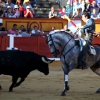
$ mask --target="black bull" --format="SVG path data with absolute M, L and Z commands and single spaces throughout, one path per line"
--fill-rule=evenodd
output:
M 10 50 L 6 51 L 0 51 L 0 75 L 2 74 L 7 75 L 11 75 L 12 77 L 12 83 L 10 87 L 9 86 L 9 91 L 10 93 L 13 89 L 13 87 L 16 87 L 20 85 L 25 79 L 30 72 L 37 69 L 39 71 L 45 74 L 46 75 L 50 74 L 49 73 L 49 70 L 48 63 L 50 63 L 54 60 L 50 60 L 45 56 L 39 55 L 33 52 L 22 51 L 16 50 Z M 21 79 L 18 83 L 17 81 L 20 76 Z M 1 85 L 0 88 L 1 90 Z

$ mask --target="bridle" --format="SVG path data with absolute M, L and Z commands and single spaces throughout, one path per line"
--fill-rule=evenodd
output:
M 54 54 L 55 53 L 57 57 L 58 53 L 59 55 L 60 53 L 59 49 L 56 48 L 53 40 L 52 37 L 53 34 L 50 34 L 46 37 L 48 38 L 49 36 L 49 40 L 46 40 L 47 45 L 51 40 L 52 42 L 52 44 L 54 48 L 54 51 L 50 53 Z
M 59 49 L 56 48 L 54 44 L 54 42 L 52 38 L 52 35 L 56 34 L 56 31 L 54 34 L 50 34 L 46 37 L 50 37 L 50 40 L 45 41 L 47 42 L 48 44 L 51 40 L 55 50 L 52 52 L 51 51 L 52 55 L 54 52 L 56 55 L 60 54 L 60 53 Z M 68 34 L 72 37 L 65 43 L 65 45 L 62 50 L 61 52 L 63 52 L 65 48 L 68 44 L 73 38 L 69 33 L 65 33 Z M 71 50 L 72 50 L 75 46 L 76 45 L 72 46 L 69 50 L 65 52 L 65 54 L 62 53 L 65 59 L 65 55 Z M 61 30 L 61 32 L 62 32 L 62 31 Z

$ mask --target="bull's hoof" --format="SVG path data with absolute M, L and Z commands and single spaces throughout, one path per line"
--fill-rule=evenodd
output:
M 100 93 L 100 87 L 96 92 L 96 93 Z
M 14 86 L 15 87 L 17 87 L 21 84 L 18 83 L 17 82 Z
M 9 90 L 9 92 L 14 92 L 11 90 Z
M 0 85 L 0 90 L 2 90 L 2 87 Z
M 62 92 L 61 95 L 62 96 L 66 96 L 66 92 Z

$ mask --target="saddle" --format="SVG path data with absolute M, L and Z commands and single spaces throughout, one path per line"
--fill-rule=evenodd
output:
M 82 47 L 87 45 L 88 51 L 87 49 L 87 53 L 92 55 L 96 55 L 96 51 L 94 47 L 95 46 L 93 46 L 88 43 L 82 38 L 76 40 L 76 44 L 79 43 L 78 44 L 80 48 L 80 53 L 83 49 L 84 48 Z M 79 42 L 77 42 L 77 41 L 78 41 Z

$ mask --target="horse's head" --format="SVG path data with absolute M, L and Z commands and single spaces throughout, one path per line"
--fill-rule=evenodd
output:
M 56 39 L 52 39 L 54 38 L 53 35 L 54 34 L 48 34 L 47 37 L 46 41 L 53 56 L 56 57 L 58 57 L 56 56 L 60 54 L 59 48 L 59 44 L 58 46 Z
M 61 51 L 62 52 L 65 51 L 65 52 L 70 50 L 69 49 L 71 46 L 72 48 L 74 44 L 75 46 L 75 41 L 72 35 L 66 31 L 56 30 L 53 31 L 51 31 L 47 36 L 47 43 L 51 52 L 53 55 L 53 56 L 57 57 L 58 53 L 59 55 Z

